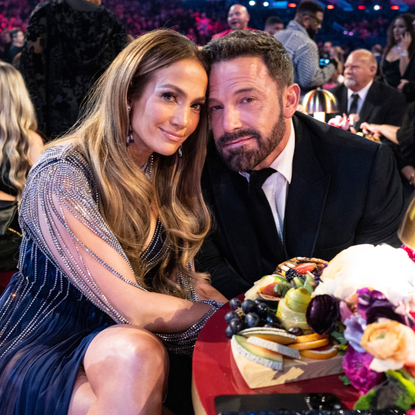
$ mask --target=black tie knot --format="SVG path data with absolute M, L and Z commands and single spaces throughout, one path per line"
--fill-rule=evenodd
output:
M 266 168 L 261 170 L 255 171 L 254 170 L 250 171 L 250 176 L 249 185 L 250 189 L 260 189 L 269 176 L 270 176 L 277 171 L 276 170 L 272 168 Z
M 348 115 L 353 114 L 357 114 L 357 112 L 359 96 L 358 94 L 353 94 L 351 95 L 352 101 L 352 103 L 351 103 Z

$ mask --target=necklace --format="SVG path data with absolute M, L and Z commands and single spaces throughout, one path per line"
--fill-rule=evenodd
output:
M 142 168 L 142 170 L 146 176 L 146 177 L 150 179 L 152 175 L 153 165 L 153 160 L 154 158 L 152 153 L 151 155 Z

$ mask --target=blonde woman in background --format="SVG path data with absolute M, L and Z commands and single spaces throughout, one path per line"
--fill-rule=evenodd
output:
M 21 239 L 21 231 L 18 223 L 17 206 L 21 199 L 26 182 L 28 173 L 31 167 L 43 150 L 43 142 L 40 136 L 36 133 L 37 127 L 34 109 L 25 86 L 22 76 L 13 66 L 7 63 L 0 62 L 0 214 L 6 211 L 15 213 L 11 221 L 9 216 L 7 224 L 3 223 L 3 230 L 0 234 L 0 273 L 17 269 L 18 249 Z M 6 218 L 2 217 L 2 223 Z M 0 293 L 2 290 L 0 281 Z
M 83 118 L 67 136 L 49 145 L 30 173 L 21 204 L 20 221 L 24 234 L 21 251 L 20 272 L 15 275 L 0 301 L 0 414 L 15 415 L 147 414 L 158 415 L 164 411 L 162 403 L 165 396 L 169 361 L 168 354 L 191 355 L 199 331 L 225 298 L 209 285 L 205 277 L 193 270 L 193 259 L 210 227 L 209 214 L 202 197 L 200 179 L 206 153 L 208 121 L 206 105 L 207 65 L 195 43 L 176 32 L 161 29 L 140 37 L 122 51 L 99 80 Z

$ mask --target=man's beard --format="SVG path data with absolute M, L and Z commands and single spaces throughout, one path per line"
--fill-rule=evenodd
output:
M 258 165 L 270 155 L 282 140 L 286 131 L 286 126 L 284 117 L 281 110 L 278 119 L 272 129 L 271 133 L 268 137 L 264 138 L 258 130 L 250 128 L 237 131 L 233 133 L 226 133 L 221 136 L 215 141 L 216 147 L 220 155 L 230 169 L 237 172 L 246 171 L 251 170 Z M 257 142 L 257 148 L 247 150 L 244 145 L 236 148 L 224 148 L 225 144 L 242 137 L 253 137 Z
M 309 36 L 312 40 L 314 40 L 317 33 L 317 31 L 315 29 L 311 28 L 307 28 L 306 30 Z
M 351 87 L 355 86 L 356 82 L 354 79 L 349 78 L 345 78 L 344 80 L 344 84 L 347 88 L 351 88 Z

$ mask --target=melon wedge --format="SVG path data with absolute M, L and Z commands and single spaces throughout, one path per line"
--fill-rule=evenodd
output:
M 325 338 L 309 342 L 295 343 L 289 345 L 288 347 L 290 347 L 297 350 L 305 350 L 314 349 L 327 345 L 329 342 L 329 337 Z
M 338 353 L 338 349 L 333 345 L 331 346 L 326 346 L 318 349 L 306 350 L 301 350 L 300 352 L 301 356 L 312 359 L 319 360 L 324 360 L 329 359 L 336 356 Z
M 272 341 L 265 340 L 261 338 L 254 336 L 250 336 L 247 340 L 248 343 L 262 347 L 273 351 L 289 357 L 298 359 L 300 358 L 300 354 L 299 350 L 296 350 L 290 347 L 285 346 Z
M 295 343 L 311 342 L 314 341 L 326 338 L 329 336 L 327 334 L 323 334 L 321 335 L 317 333 L 313 333 L 313 334 L 297 336 L 297 339 Z
M 234 335 L 231 340 L 232 345 L 237 351 L 240 355 L 255 363 L 257 363 L 263 366 L 276 370 L 282 370 L 283 366 L 283 356 L 279 353 L 264 348 L 253 344 L 248 343 L 246 338 L 242 336 L 238 335 Z
M 288 344 L 293 343 L 297 340 L 297 336 L 291 334 L 284 330 L 275 328 L 257 327 L 253 328 L 243 329 L 239 334 L 247 337 L 254 336 L 267 340 L 275 342 L 284 345 Z

